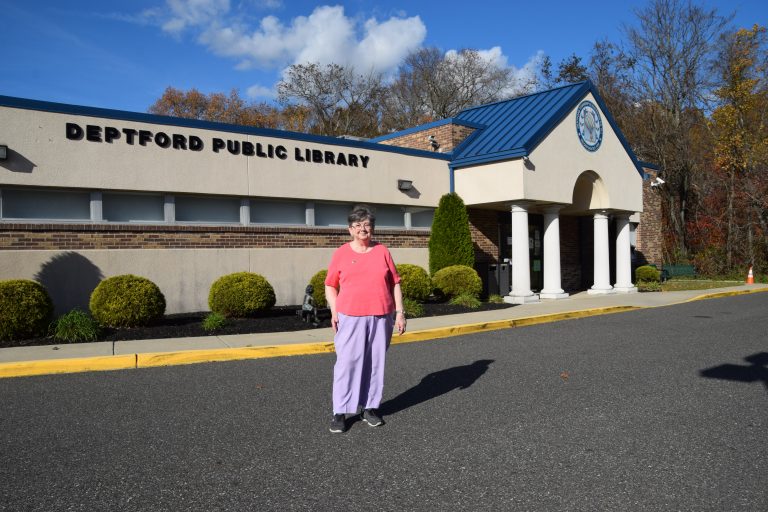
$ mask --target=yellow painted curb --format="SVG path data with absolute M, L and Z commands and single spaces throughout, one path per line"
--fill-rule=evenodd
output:
M 565 320 L 582 318 L 600 315 L 617 313 L 642 309 L 646 307 L 634 306 L 611 306 L 613 307 L 597 308 L 560 313 L 548 314 L 518 319 L 514 321 L 515 327 L 520 327 Z
M 708 294 L 700 295 L 690 299 L 689 299 L 684 302 L 690 302 L 700 300 L 704 300 L 708 299 L 725 297 L 764 292 L 768 292 L 768 287 L 762 287 L 764 288 L 759 288 L 747 290 L 737 290 L 720 292 Z
M 136 368 L 136 354 L 128 354 L 128 355 L 49 360 L 4 363 L 0 363 L 0 378 L 16 377 L 80 372 L 114 370 L 132 369 Z
M 333 341 L 323 342 L 251 347 L 155 353 L 131 354 L 112 356 L 4 363 L 0 363 L 0 378 L 112 370 L 118 370 L 252 359 L 334 353 Z M 540 315 L 530 317 L 469 324 L 410 332 L 400 336 L 395 335 L 392 340 L 392 344 L 402 344 L 450 337 L 487 331 L 528 326 L 552 322 L 643 309 L 647 308 L 640 306 L 614 306 L 610 307 Z M 768 287 L 751 290 L 739 290 L 700 295 L 682 302 L 762 292 L 768 292 Z
M 125 355 L 7 363 L 0 363 L 0 378 L 96 371 L 144 368 L 277 357 L 334 353 L 333 341 L 324 342 L 251 347 L 170 352 L 130 354 Z M 642 308 L 630 306 L 619 306 L 543 315 L 518 319 L 477 323 L 416 331 L 393 337 L 392 344 L 402 344 L 450 337 L 480 332 L 532 325 L 550 322 L 619 312 Z
M 392 344 L 397 344 L 443 338 L 486 331 L 517 327 L 521 327 L 564 320 L 580 318 L 605 314 L 610 314 L 644 308 L 633 306 L 613 306 L 615 307 L 598 308 L 561 313 L 555 313 L 517 319 L 504 320 L 454 326 L 417 331 L 399 336 L 395 335 L 392 339 Z
M 156 353 L 144 353 L 136 354 L 136 368 L 143 368 L 213 362 L 217 362 L 265 358 L 330 353 L 334 352 L 333 342 L 319 342 L 317 343 L 291 344 L 283 345 L 236 348 Z

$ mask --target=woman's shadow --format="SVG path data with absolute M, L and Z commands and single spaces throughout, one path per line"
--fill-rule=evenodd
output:
M 427 375 L 415 386 L 382 404 L 379 409 L 383 415 L 391 415 L 432 399 L 456 389 L 465 389 L 469 387 L 486 372 L 493 360 L 477 360 L 469 365 L 459 366 L 435 372 Z

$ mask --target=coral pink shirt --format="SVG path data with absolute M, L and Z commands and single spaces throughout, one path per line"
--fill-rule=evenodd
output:
M 393 293 L 394 285 L 401 281 L 388 249 L 382 244 L 372 243 L 370 252 L 364 253 L 356 253 L 347 242 L 333 253 L 324 285 L 339 289 L 336 304 L 336 311 L 351 316 L 385 315 L 393 312 L 395 308 Z

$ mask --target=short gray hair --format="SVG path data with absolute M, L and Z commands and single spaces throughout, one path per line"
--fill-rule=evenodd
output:
M 353 207 L 353 208 L 348 217 L 348 223 L 351 227 L 351 225 L 358 222 L 369 221 L 372 226 L 375 226 L 375 215 L 372 209 L 366 205 L 357 205 Z

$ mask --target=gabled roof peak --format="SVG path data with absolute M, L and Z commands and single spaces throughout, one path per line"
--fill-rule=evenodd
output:
M 539 91 L 498 101 L 491 103 L 469 107 L 461 111 L 452 119 L 457 123 L 461 118 L 462 114 L 474 110 L 489 107 L 500 104 L 524 100 L 525 99 L 542 95 L 550 94 L 561 89 L 565 89 L 585 87 L 585 89 L 595 88 L 590 80 L 586 80 L 567 84 L 543 91 Z

